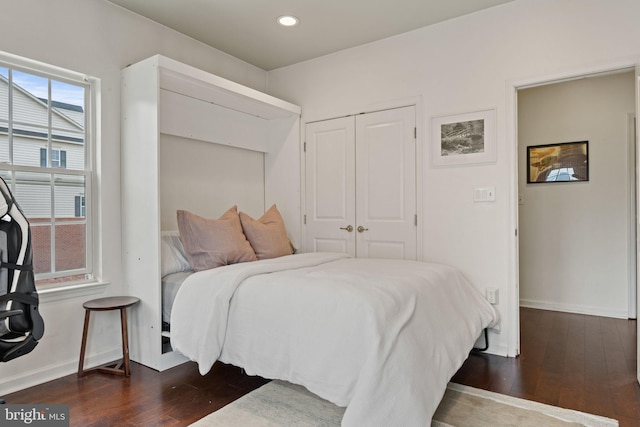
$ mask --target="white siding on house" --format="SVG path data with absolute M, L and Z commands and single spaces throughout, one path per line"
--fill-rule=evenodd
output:
M 49 150 L 49 109 L 46 102 L 29 93 L 24 89 L 14 85 L 13 96 L 13 133 L 12 144 L 9 143 L 8 132 L 9 124 L 8 81 L 0 75 L 0 161 L 23 166 L 42 167 L 42 150 Z M 50 165 L 68 169 L 80 170 L 85 168 L 84 121 L 84 113 L 80 107 L 53 102 L 51 112 L 51 148 L 59 157 L 64 156 L 64 164 L 53 165 L 50 158 L 53 154 L 47 151 L 46 157 Z M 18 174 L 15 189 L 15 197 L 29 219 L 50 217 L 51 209 L 51 179 L 49 174 Z M 73 218 L 76 213 L 76 196 L 84 196 L 84 182 L 77 183 L 78 177 L 67 177 L 62 181 L 71 181 L 68 186 L 55 185 L 55 217 Z M 60 175 L 55 176 L 60 179 Z
M 13 99 L 13 114 L 14 128 L 34 132 L 47 133 L 49 121 L 48 106 L 45 102 L 14 84 Z M 69 105 L 65 108 L 54 100 L 54 104 L 52 108 L 51 121 L 52 134 L 67 137 L 83 139 L 84 134 L 84 111 L 76 111 L 79 107 Z M 6 127 L 8 115 L 8 81 L 0 75 L 0 127 Z
M 47 143 L 46 139 L 26 138 L 18 136 L 14 136 L 13 141 L 13 163 L 18 165 L 40 167 L 40 152 L 41 148 L 47 148 Z M 67 143 L 54 141 L 52 144 L 52 150 L 60 150 L 66 152 L 66 169 L 80 170 L 84 168 L 84 156 L 85 148 L 83 144 Z M 9 162 L 9 147 L 6 133 L 0 131 L 0 162 Z
M 77 125 L 80 130 L 83 130 L 84 126 L 85 115 L 83 111 L 77 111 L 73 109 L 66 109 L 53 107 L 55 111 L 73 121 Z
M 17 183 L 15 187 L 14 194 L 19 203 L 22 210 L 28 218 L 47 218 L 51 216 L 51 186 L 47 183 L 44 182 L 39 184 L 31 184 Z
M 75 197 L 84 195 L 84 186 L 68 185 L 56 185 L 55 189 L 56 203 L 55 210 L 56 214 L 56 218 L 71 218 L 75 217 Z
M 39 184 L 17 184 L 15 196 L 28 218 L 40 218 L 49 216 L 50 194 L 50 174 L 40 174 L 42 177 Z M 47 147 L 46 141 L 23 138 L 14 138 L 14 158 L 17 164 L 40 167 L 40 150 Z M 56 204 L 56 217 L 75 217 L 75 196 L 84 196 L 84 183 L 73 182 L 72 187 L 57 187 Z M 58 143 L 54 143 L 52 148 L 66 151 L 66 169 L 82 169 L 84 165 L 84 145 Z M 7 162 L 8 156 L 8 144 L 1 142 L 6 140 L 6 135 L 0 134 L 0 159 Z M 73 176 L 73 180 L 77 181 L 81 177 Z M 17 179 L 20 183 L 20 175 Z
M 8 104 L 2 100 L 7 99 L 8 95 L 8 84 L 6 80 L 0 75 L 0 126 L 6 127 L 8 116 Z
M 17 89 L 13 91 L 13 121 L 20 123 L 32 124 L 34 130 L 39 129 L 46 128 L 48 124 L 48 108 L 46 103 L 18 87 L 14 86 Z M 70 130 L 76 131 L 81 130 L 80 126 L 68 118 L 63 116 L 54 108 L 52 116 L 52 128 L 69 131 Z M 1 79 L 2 85 L 7 86 L 7 82 Z
M 30 219 L 38 219 L 51 217 L 52 207 L 52 190 L 50 176 L 49 174 L 39 174 L 18 172 L 16 175 L 16 182 L 14 195 L 25 215 Z M 84 196 L 84 183 L 82 177 L 65 175 L 54 175 L 55 182 L 54 193 L 55 213 L 56 218 L 75 218 L 75 200 L 76 196 Z

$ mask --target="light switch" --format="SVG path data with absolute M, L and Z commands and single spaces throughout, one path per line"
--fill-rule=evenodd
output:
M 475 187 L 474 190 L 474 202 L 495 202 L 496 199 L 495 194 L 495 187 Z

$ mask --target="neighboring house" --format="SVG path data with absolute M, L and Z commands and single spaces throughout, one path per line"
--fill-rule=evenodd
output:
M 9 129 L 8 80 L 0 73 L 0 162 L 14 165 L 68 169 L 84 169 L 85 147 L 84 114 L 83 107 L 52 101 L 49 115 L 48 100 L 36 96 L 14 83 L 12 102 L 13 121 Z M 85 185 L 83 177 L 61 173 L 54 174 L 54 190 L 52 198 L 51 174 L 34 171 L 17 171 L 13 180 L 6 171 L 1 171 L 2 177 L 8 181 L 20 206 L 32 225 L 35 272 L 39 273 L 51 271 L 50 231 L 51 217 L 56 219 L 56 270 L 84 268 L 84 257 L 74 253 L 79 249 L 84 253 L 85 223 L 67 223 L 85 217 Z M 51 149 L 49 152 L 49 129 L 51 129 Z M 9 130 L 11 130 L 13 144 L 9 143 Z

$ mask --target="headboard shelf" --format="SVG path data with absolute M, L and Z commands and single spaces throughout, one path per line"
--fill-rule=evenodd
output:
M 147 60 L 156 63 L 160 71 L 160 87 L 178 93 L 248 114 L 267 119 L 283 118 L 301 114 L 300 107 L 272 96 L 223 78 L 157 54 Z

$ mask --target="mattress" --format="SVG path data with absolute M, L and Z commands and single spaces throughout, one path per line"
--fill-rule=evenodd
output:
M 162 292 L 162 319 L 164 323 L 169 324 L 171 323 L 171 312 L 175 298 L 178 290 L 188 276 L 194 273 L 193 271 L 183 271 L 164 275 L 161 280 Z

